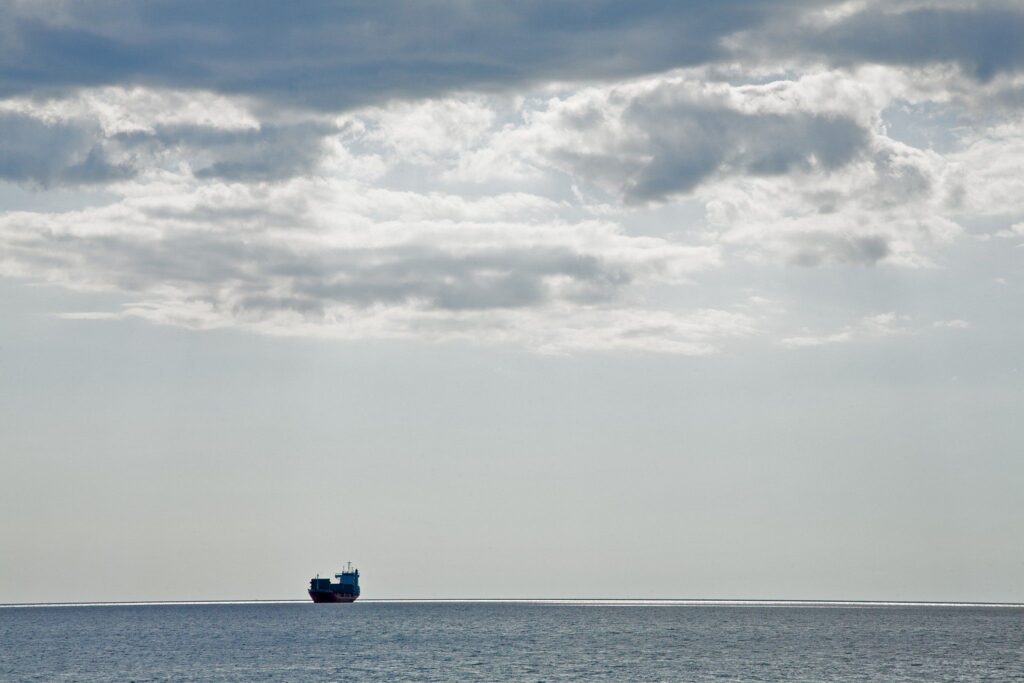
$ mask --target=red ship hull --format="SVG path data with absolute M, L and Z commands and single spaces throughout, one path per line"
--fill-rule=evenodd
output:
M 359 595 L 338 593 L 326 591 L 317 591 L 309 590 L 308 592 L 314 603 L 349 603 L 354 602 Z

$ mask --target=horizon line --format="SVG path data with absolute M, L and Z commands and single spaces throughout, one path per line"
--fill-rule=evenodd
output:
M 395 604 L 523 604 L 562 606 L 666 606 L 718 606 L 811 607 L 925 607 L 1024 608 L 1024 603 L 1017 602 L 876 600 L 795 599 L 789 600 L 765 599 L 717 599 L 695 598 L 676 599 L 664 598 L 365 598 L 358 603 Z M 315 604 L 307 599 L 278 599 L 177 600 L 103 601 L 77 601 L 0 603 L 0 608 L 92 607 L 115 606 L 177 606 L 283 604 Z

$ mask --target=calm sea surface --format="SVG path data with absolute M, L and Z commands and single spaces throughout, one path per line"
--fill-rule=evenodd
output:
M 708 605 L 643 606 L 560 604 L 428 603 L 362 603 L 348 605 L 274 604 L 155 605 L 0 608 L 0 680 L 16 682 L 204 681 L 219 682 L 297 681 L 1024 681 L 1024 608 L 983 607 L 819 607 Z

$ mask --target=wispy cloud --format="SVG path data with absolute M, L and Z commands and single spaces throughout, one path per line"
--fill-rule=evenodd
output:
M 841 344 L 859 341 L 875 340 L 894 336 L 916 334 L 927 328 L 916 322 L 909 316 L 889 312 L 864 317 L 855 323 L 832 332 L 814 333 L 805 329 L 802 334 L 786 337 L 781 340 L 781 345 L 791 349 Z M 945 320 L 932 322 L 929 327 L 936 328 L 965 329 L 970 325 L 964 320 Z

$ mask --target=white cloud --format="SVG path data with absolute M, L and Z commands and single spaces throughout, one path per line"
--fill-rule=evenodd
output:
M 1024 123 L 1014 122 L 981 129 L 971 135 L 964 150 L 950 155 L 950 162 L 960 170 L 963 186 L 963 206 L 961 210 L 976 216 L 1018 216 L 1024 212 Z
M 126 188 L 123 200 L 113 205 L 57 214 L 9 213 L 0 218 L 1 272 L 79 288 L 115 289 L 128 293 L 134 301 L 118 314 L 201 328 L 233 326 L 275 334 L 394 337 L 502 339 L 547 351 L 592 348 L 636 348 L 683 353 L 706 353 L 716 348 L 714 340 L 749 332 L 746 316 L 724 312 L 645 310 L 635 305 L 636 293 L 653 284 L 678 283 L 697 271 L 719 265 L 715 247 L 674 244 L 659 238 L 626 235 L 616 224 L 595 220 L 569 222 L 550 218 L 551 200 L 518 193 L 473 199 L 439 193 L 422 194 L 365 187 L 352 181 L 295 179 L 277 184 L 217 183 L 170 175 Z
M 449 176 L 467 182 L 528 181 L 553 172 L 569 176 L 577 200 L 597 213 L 610 195 L 630 200 L 673 202 L 681 197 L 706 203 L 709 234 L 750 258 L 808 265 L 831 263 L 877 263 L 914 267 L 933 265 L 931 254 L 951 243 L 960 233 L 958 205 L 966 201 L 965 175 L 976 166 L 904 144 L 885 135 L 880 113 L 896 99 L 921 100 L 935 95 L 913 78 L 916 73 L 889 67 L 864 67 L 854 72 L 819 71 L 791 80 L 776 80 L 762 85 L 734 85 L 700 79 L 708 72 L 696 69 L 609 86 L 591 86 L 546 100 L 525 99 L 520 125 L 505 124 L 476 147 L 463 153 Z M 587 202 L 594 188 L 608 194 Z
M 102 320 L 143 319 L 154 323 L 202 329 L 235 327 L 262 334 L 348 340 L 371 339 L 411 339 L 433 342 L 464 342 L 489 345 L 513 345 L 544 354 L 565 354 L 583 352 L 629 351 L 697 356 L 717 353 L 733 341 L 760 333 L 756 319 L 740 312 L 710 309 L 676 312 L 635 308 L 556 306 L 539 310 L 497 309 L 482 312 L 427 310 L 409 305 L 358 307 L 338 305 L 324 318 L 312 319 L 295 311 L 280 311 L 276 315 L 228 320 L 218 308 L 202 300 L 159 300 L 133 302 L 117 312 L 80 312 L 61 314 L 65 319 Z
M 252 113 L 245 99 L 205 91 L 110 86 L 98 88 L 85 88 L 71 94 L 45 99 L 18 97 L 0 101 L 0 112 L 11 112 L 30 115 L 47 123 L 60 123 L 83 121 L 98 125 L 106 136 L 124 133 L 154 132 L 158 127 L 177 126 L 199 126 L 220 129 L 253 129 L 259 127 L 259 121 Z
M 926 328 L 908 316 L 889 312 L 866 316 L 854 323 L 833 332 L 817 333 L 807 329 L 802 330 L 800 334 L 784 337 L 779 343 L 784 347 L 792 349 L 840 344 L 858 341 L 875 340 L 894 336 L 918 334 Z M 962 320 L 941 320 L 930 323 L 929 328 L 966 329 L 970 324 Z
M 415 102 L 397 102 L 383 108 L 370 108 L 338 119 L 337 123 L 343 129 L 350 126 L 352 134 L 358 135 L 361 142 L 379 145 L 395 159 L 410 163 L 433 165 L 475 148 L 495 123 L 496 113 L 482 96 L 467 95 L 462 97 L 452 97 Z
M 1019 238 L 1024 237 L 1024 222 L 1019 223 L 1015 223 L 1008 228 L 1003 230 L 997 231 L 994 236 L 1002 238 Z

